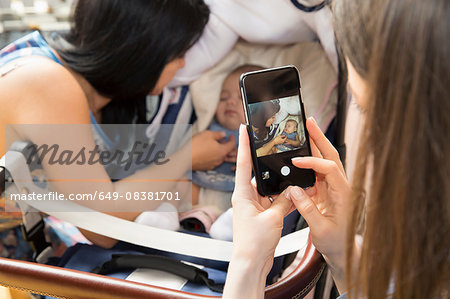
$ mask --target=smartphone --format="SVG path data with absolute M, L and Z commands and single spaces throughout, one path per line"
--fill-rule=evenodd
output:
M 263 196 L 279 194 L 290 185 L 294 185 L 306 188 L 314 185 L 316 178 L 314 171 L 310 169 L 301 169 L 294 166 L 291 161 L 292 158 L 302 156 L 311 156 L 311 151 L 308 133 L 306 129 L 306 121 L 300 88 L 299 72 L 294 65 L 280 67 L 244 73 L 240 78 L 240 86 L 250 142 L 254 173 L 256 179 L 258 192 Z

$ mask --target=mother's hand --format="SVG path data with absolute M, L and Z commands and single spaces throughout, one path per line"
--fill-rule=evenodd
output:
M 317 179 L 314 187 L 310 188 L 305 191 L 297 187 L 292 188 L 290 192 L 290 197 L 300 213 L 305 219 L 310 227 L 311 239 L 317 250 L 323 254 L 328 263 L 334 271 L 334 275 L 344 270 L 345 260 L 345 254 L 346 230 L 349 214 L 351 189 L 346 177 L 343 166 L 341 162 L 337 151 L 323 134 L 313 119 L 308 119 L 306 124 L 311 141 L 311 148 L 313 157 L 304 157 L 292 159 L 293 164 L 299 168 L 312 169 L 316 172 Z
M 193 136 L 192 141 L 192 170 L 211 170 L 222 164 L 224 161 L 233 162 L 233 154 L 236 147 L 235 137 L 231 134 L 229 138 L 225 143 L 220 141 L 226 136 L 225 132 L 219 132 L 207 130 Z

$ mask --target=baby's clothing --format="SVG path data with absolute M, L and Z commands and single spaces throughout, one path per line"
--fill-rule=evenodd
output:
M 288 144 L 279 144 L 275 147 L 281 152 L 282 152 L 294 149 L 297 148 L 292 145 Z M 297 140 L 296 138 L 298 134 L 297 132 L 289 133 L 287 133 L 283 132 L 280 136 L 286 136 L 286 140 L 287 139 L 295 141 Z
M 178 212 L 176 208 L 172 205 L 168 203 L 163 202 L 162 204 L 158 206 L 155 210 L 142 212 L 135 220 L 134 222 L 149 226 L 163 229 L 168 230 L 176 231 L 180 228 Z
M 201 187 L 199 194 L 199 206 L 212 206 L 218 209 L 218 215 L 230 209 L 232 192 L 234 190 L 235 178 L 234 163 L 224 162 L 213 170 L 207 171 L 194 171 L 192 174 L 192 182 Z M 223 214 L 211 225 L 211 229 L 207 229 L 211 237 L 216 239 L 229 240 L 232 238 L 232 221 L 230 221 L 229 216 L 225 216 Z M 237 144 L 238 140 L 238 131 L 225 129 L 215 120 L 213 121 L 208 129 L 212 131 L 222 131 L 226 132 L 226 136 L 223 140 L 228 140 L 232 134 L 235 138 Z
M 233 212 L 232 208 L 229 208 L 226 212 L 221 215 L 212 225 L 209 232 L 211 237 L 215 239 L 223 240 L 228 241 L 232 241 L 233 239 Z
M 235 176 L 235 172 L 232 168 L 236 165 L 234 163 L 224 162 L 213 170 L 203 171 L 194 171 L 192 174 L 192 182 L 201 187 L 221 191 L 230 192 L 234 190 Z M 215 131 L 222 131 L 226 132 L 226 136 L 223 140 L 228 140 L 232 134 L 235 138 L 236 142 L 236 147 L 237 145 L 239 136 L 237 130 L 229 130 L 224 128 L 214 120 L 211 124 L 208 130 Z

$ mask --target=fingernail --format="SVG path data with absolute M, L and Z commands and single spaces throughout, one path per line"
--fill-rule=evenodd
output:
M 291 161 L 294 162 L 300 162 L 304 159 L 301 157 L 294 157 L 296 158 L 292 158 Z
M 302 200 L 304 197 L 304 192 L 299 187 L 295 186 L 291 188 L 290 195 L 291 195 L 293 200 Z
M 290 190 L 292 187 L 290 186 L 286 189 L 284 194 L 286 199 L 292 200 L 290 192 Z
M 242 133 L 245 128 L 245 125 L 244 124 L 240 124 L 239 130 L 240 134 Z
M 314 123 L 317 124 L 317 122 L 313 116 L 311 118 Z

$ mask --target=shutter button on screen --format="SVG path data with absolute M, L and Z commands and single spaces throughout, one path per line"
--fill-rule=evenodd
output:
M 289 175 L 291 170 L 290 169 L 288 166 L 283 166 L 281 169 L 281 173 L 283 176 L 287 176 Z

